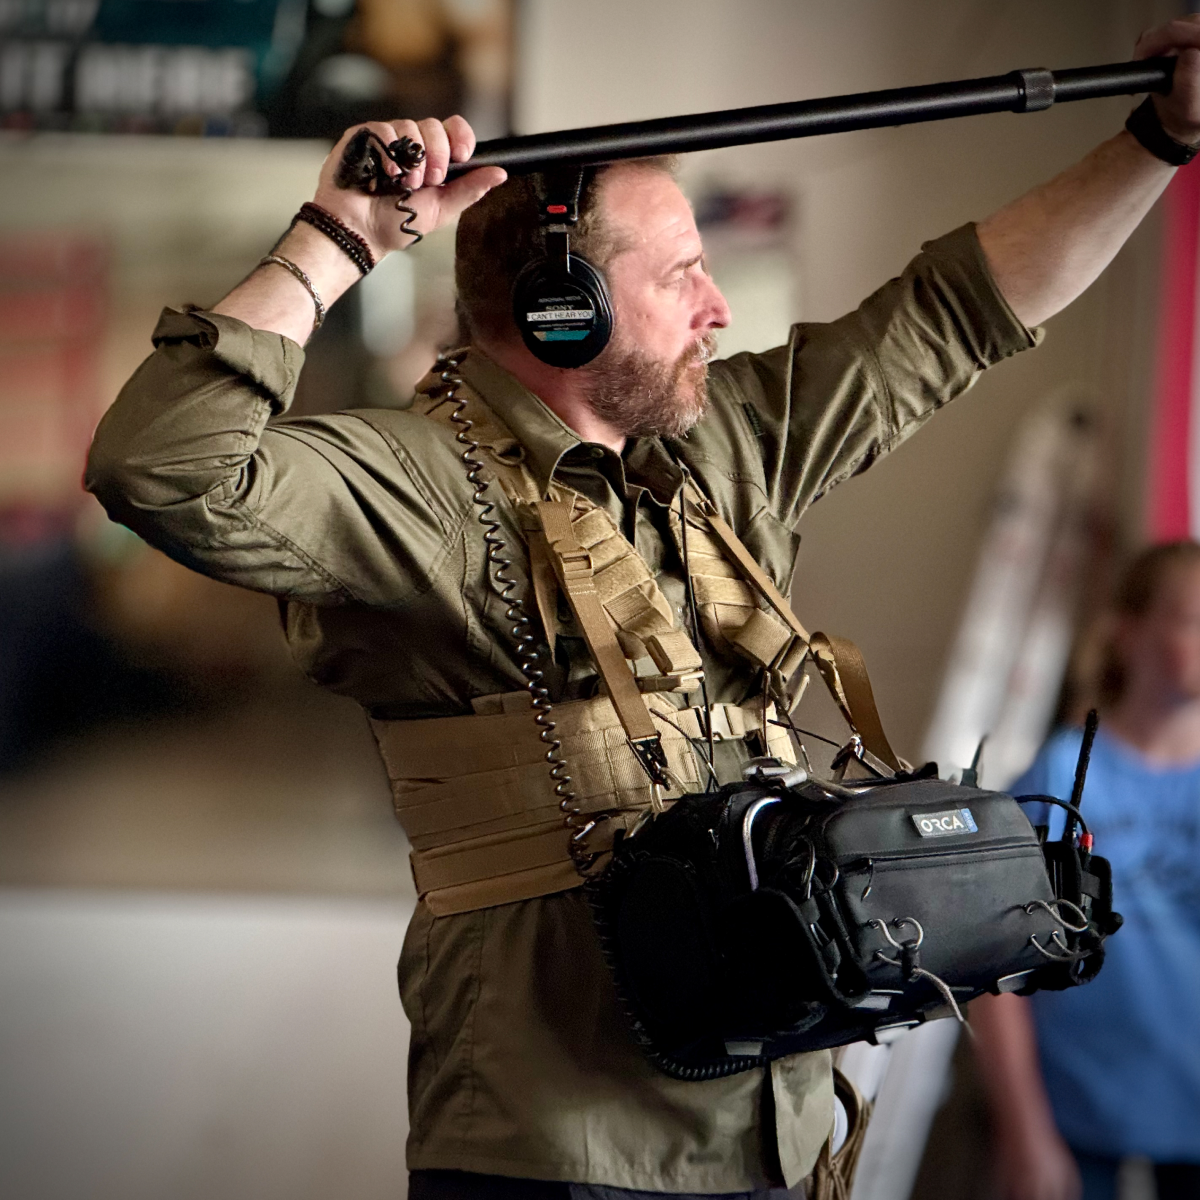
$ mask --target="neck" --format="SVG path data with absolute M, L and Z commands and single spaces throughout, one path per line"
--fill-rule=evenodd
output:
M 619 455 L 625 446 L 626 437 L 619 428 L 596 416 L 586 395 L 587 376 L 584 369 L 568 369 L 552 367 L 535 358 L 523 344 L 509 341 L 494 341 L 478 338 L 475 344 L 498 365 L 505 369 L 552 410 L 582 441 L 603 445 Z
M 1200 699 L 1187 698 L 1146 687 L 1131 686 L 1106 718 L 1106 729 L 1137 750 L 1147 759 L 1160 764 L 1178 764 L 1200 761 Z

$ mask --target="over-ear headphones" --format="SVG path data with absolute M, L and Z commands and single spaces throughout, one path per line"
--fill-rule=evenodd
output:
M 610 341 L 613 317 L 608 287 L 601 270 L 570 250 L 570 229 L 578 223 L 580 197 L 584 176 L 583 169 L 548 175 L 540 205 L 540 221 L 545 230 L 545 255 L 528 262 L 515 280 L 512 293 L 513 317 L 527 347 L 539 360 L 558 368 L 577 368 L 593 360 Z

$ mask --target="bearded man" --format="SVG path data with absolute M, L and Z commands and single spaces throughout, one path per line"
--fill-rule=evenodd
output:
M 730 310 L 707 270 L 692 212 L 663 161 L 602 167 L 589 178 L 572 247 L 606 273 L 615 321 L 612 343 L 587 367 L 563 370 L 538 360 L 518 336 L 510 307 L 514 277 L 540 250 L 538 183 L 488 167 L 445 182 L 448 163 L 469 160 L 475 139 L 463 119 L 371 125 L 384 144 L 408 136 L 427 150 L 408 180 L 419 231 L 458 220 L 457 284 L 470 343 L 425 379 L 411 409 L 285 417 L 316 316 L 359 278 L 361 266 L 407 246 L 392 200 L 335 186 L 347 134 L 324 165 L 314 201 L 326 214 L 294 225 L 270 257 L 211 311 L 165 312 L 154 335 L 154 348 L 97 430 L 86 481 L 113 517 L 192 569 L 282 598 L 290 646 L 311 678 L 362 703 L 373 721 L 409 839 L 420 900 L 400 960 L 401 996 L 411 1024 L 409 1161 L 412 1197 L 613 1197 L 629 1193 L 765 1195 L 802 1184 L 831 1128 L 832 1092 L 828 1053 L 797 1055 L 720 1079 L 689 1083 L 655 1072 L 631 1039 L 595 938 L 571 850 L 599 854 L 650 800 L 584 637 L 545 567 L 551 538 L 535 519 L 544 501 L 564 506 L 622 652 L 634 663 L 679 783 L 698 791 L 709 777 L 732 781 L 750 755 L 775 745 L 766 703 L 787 703 L 779 682 L 790 645 L 699 524 L 680 516 L 682 492 L 718 514 L 780 589 L 791 581 L 797 520 L 814 500 L 897 445 L 991 365 L 1038 342 L 1035 328 L 1093 282 L 1168 183 L 1179 155 L 1200 140 L 1200 22 L 1191 17 L 1143 37 L 1139 54 L 1180 53 L 1172 94 L 1067 172 L 988 218 L 929 243 L 903 273 L 838 322 L 796 325 L 785 347 L 709 362 Z M 574 793 L 551 780 L 529 700 L 530 671 L 539 672 Z M 694 701 L 701 666 L 708 697 Z

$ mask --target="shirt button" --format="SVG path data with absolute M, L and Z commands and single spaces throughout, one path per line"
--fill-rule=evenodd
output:
M 605 454 L 604 448 L 599 446 L 593 446 L 591 452 L 593 458 L 598 459 L 602 459 Z

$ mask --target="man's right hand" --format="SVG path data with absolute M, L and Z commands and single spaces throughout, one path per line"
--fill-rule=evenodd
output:
M 411 226 L 424 235 L 446 224 L 507 177 L 502 168 L 490 167 L 468 172 L 443 185 L 449 162 L 466 162 L 474 149 L 475 137 L 467 121 L 455 116 L 443 123 L 437 120 L 381 122 L 366 125 L 387 144 L 406 136 L 425 147 L 425 160 L 410 172 L 404 183 L 414 191 L 403 203 L 417 213 Z M 257 329 L 279 333 L 303 345 L 313 330 L 315 305 L 304 285 L 277 264 L 258 269 L 213 308 L 214 312 L 235 317 Z M 407 215 L 397 210 L 397 195 L 373 195 L 340 187 L 334 182 L 347 142 L 362 126 L 356 126 L 345 134 L 324 161 L 314 201 L 366 239 L 376 259 L 412 243 L 414 239 L 400 230 Z M 356 266 L 334 242 L 308 224 L 298 221 L 274 252 L 302 269 L 327 309 L 361 277 Z M 400 174 L 395 162 L 385 161 L 390 176 Z
M 424 235 L 456 219 L 459 214 L 506 178 L 506 173 L 499 167 L 485 167 L 462 175 L 444 184 L 449 163 L 467 162 L 475 149 L 475 134 L 465 119 L 455 115 L 443 122 L 434 119 L 368 123 L 348 129 L 323 163 L 314 202 L 329 211 L 367 239 L 377 260 L 392 250 L 403 249 L 414 240 L 399 231 L 406 214 L 397 211 L 395 195 L 372 195 L 339 187 L 335 179 L 348 143 L 360 129 L 366 129 L 387 145 L 406 137 L 425 148 L 425 158 L 404 179 L 405 186 L 412 189 L 412 196 L 402 203 L 417 212 L 411 226 Z M 401 174 L 399 166 L 385 157 L 384 166 L 393 179 Z

